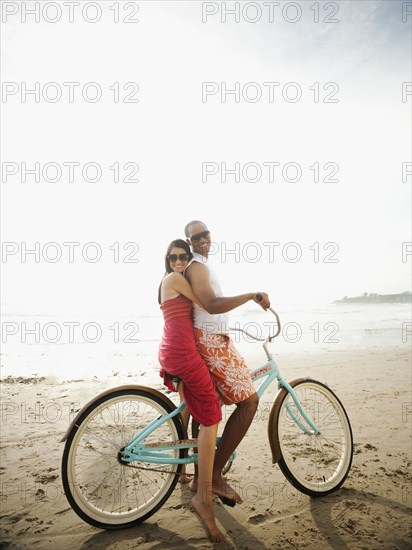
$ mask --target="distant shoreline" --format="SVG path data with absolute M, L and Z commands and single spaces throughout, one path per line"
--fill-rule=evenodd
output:
M 371 294 L 365 293 L 359 296 L 355 297 L 345 297 L 342 299 L 334 301 L 335 304 L 356 303 L 370 303 L 374 304 L 379 303 L 412 303 L 412 293 L 409 291 L 404 291 L 406 292 L 395 294 L 388 294 L 384 295 L 376 294 Z

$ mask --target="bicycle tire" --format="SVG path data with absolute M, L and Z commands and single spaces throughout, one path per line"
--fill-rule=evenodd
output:
M 159 395 L 140 389 L 123 389 L 114 391 L 103 396 L 88 407 L 79 418 L 67 439 L 63 453 L 62 466 L 62 477 L 65 494 L 71 506 L 78 516 L 89 524 L 102 529 L 120 529 L 135 526 L 148 518 L 163 506 L 175 488 L 182 465 L 176 464 L 131 463 L 131 465 L 165 470 L 163 473 L 131 467 L 120 460 L 119 452 L 136 433 L 154 419 L 170 413 L 174 408 Z M 167 441 L 184 439 L 184 431 L 179 418 L 175 416 L 158 428 L 144 442 Z M 174 457 L 184 457 L 185 450 L 174 450 L 169 452 Z
M 352 463 L 353 451 L 353 439 L 351 425 L 347 414 L 341 402 L 331 389 L 322 383 L 311 379 L 300 379 L 292 386 L 307 414 L 312 418 L 321 433 L 316 436 L 313 432 L 305 434 L 297 425 L 288 412 L 287 405 L 291 407 L 295 415 L 306 425 L 289 392 L 281 391 L 272 409 L 269 421 L 269 430 L 273 430 L 276 435 L 280 456 L 278 464 L 282 472 L 291 484 L 301 492 L 312 497 L 324 496 L 337 490 L 344 482 L 349 472 Z

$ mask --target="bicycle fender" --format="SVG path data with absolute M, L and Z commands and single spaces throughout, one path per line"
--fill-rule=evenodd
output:
M 280 447 L 279 443 L 278 434 L 274 427 L 274 423 L 279 413 L 280 406 L 284 398 L 287 393 L 286 389 L 282 387 L 278 392 L 276 398 L 272 407 L 270 413 L 268 424 L 268 434 L 272 455 L 272 463 L 275 464 L 278 462 L 281 457 Z M 288 382 L 292 388 L 302 381 L 311 380 L 307 377 L 302 378 L 298 378 Z
M 85 404 L 75 417 L 61 440 L 58 442 L 65 442 L 68 438 L 70 434 L 75 427 L 77 422 L 85 410 L 101 398 L 112 393 L 116 392 L 120 390 L 142 390 L 153 395 L 158 397 L 166 403 L 172 410 L 176 408 L 175 404 L 165 395 L 159 391 L 155 389 L 149 387 L 137 385 L 124 385 L 109 389 L 99 394 Z M 182 425 L 184 433 L 186 431 Z

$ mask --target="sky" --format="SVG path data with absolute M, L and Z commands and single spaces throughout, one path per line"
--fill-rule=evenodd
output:
M 4 310 L 41 313 L 92 312 L 157 313 L 157 288 L 163 272 L 165 250 L 170 240 L 182 236 L 186 222 L 201 218 L 211 230 L 214 244 L 211 259 L 220 275 L 225 295 L 262 290 L 268 292 L 274 304 L 325 304 L 339 298 L 365 292 L 394 293 L 410 289 L 412 257 L 410 212 L 412 176 L 401 171 L 411 171 L 411 80 L 411 15 L 408 2 L 384 1 L 280 2 L 269 7 L 257 2 L 99 2 L 100 14 L 92 7 L 73 12 L 73 23 L 63 3 L 60 20 L 52 3 L 40 2 L 39 22 L 22 12 L 33 7 L 34 2 L 2 2 L 2 35 L 2 302 Z M 39 181 L 30 173 L 23 179 L 24 167 L 33 168 L 39 163 Z M 238 9 L 238 23 L 234 15 L 224 14 L 224 9 Z M 68 163 L 73 163 L 74 176 L 70 182 Z M 38 82 L 38 97 L 23 90 L 34 89 Z M 67 82 L 74 82 L 72 103 Z M 94 101 L 96 89 L 102 93 L 100 101 Z M 36 254 L 24 254 L 26 249 L 37 249 Z

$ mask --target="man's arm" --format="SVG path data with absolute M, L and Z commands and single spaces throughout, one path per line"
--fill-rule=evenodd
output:
M 249 301 L 253 300 L 265 310 L 270 304 L 269 299 L 266 293 L 260 292 L 262 299 L 260 302 L 256 297 L 258 293 L 250 293 L 229 297 L 217 297 L 214 292 L 210 284 L 209 277 L 209 271 L 205 266 L 198 262 L 193 262 L 186 270 L 186 275 L 196 296 L 200 299 L 208 313 L 212 314 L 225 313 L 232 310 Z

